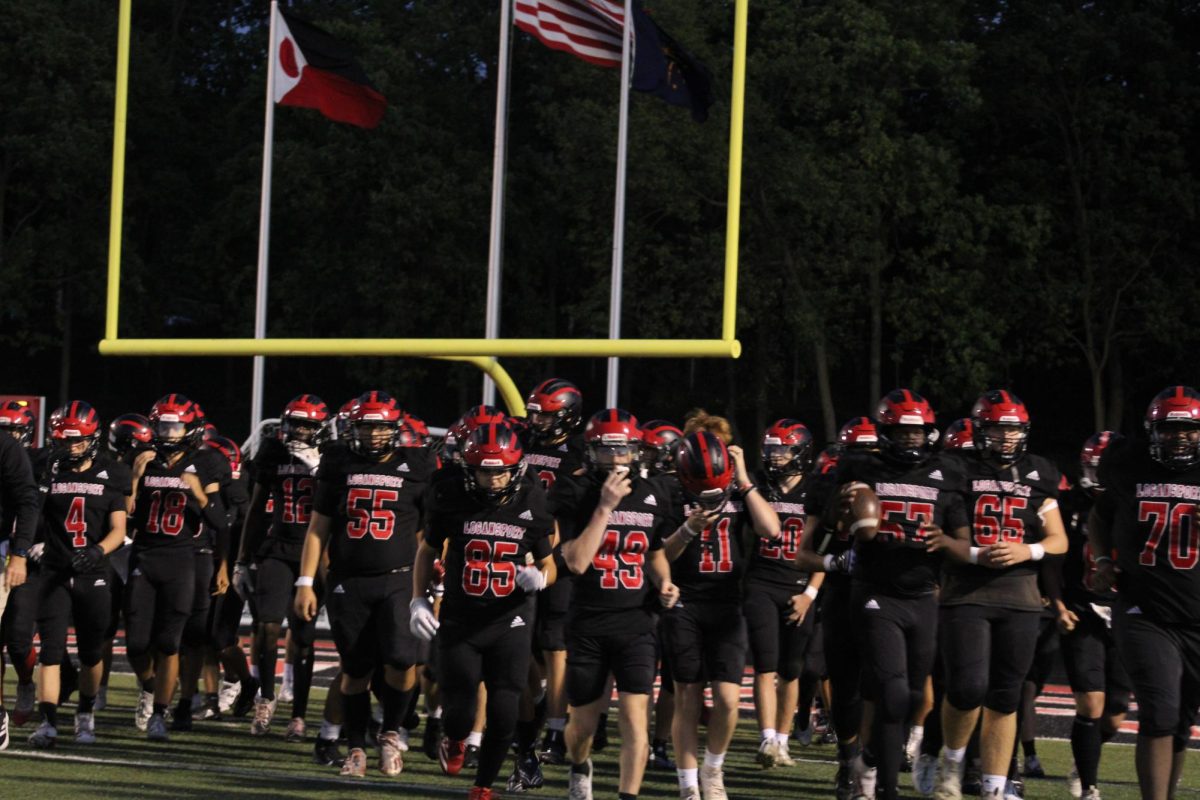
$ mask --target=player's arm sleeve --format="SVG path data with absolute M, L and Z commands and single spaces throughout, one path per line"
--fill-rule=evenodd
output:
M 18 550 L 27 550 L 34 542 L 39 514 L 40 497 L 29 460 L 15 439 L 6 436 L 7 440 L 0 449 L 0 509 L 4 510 L 3 516 L 15 520 L 12 532 L 12 548 Z
M 946 502 L 943 514 L 943 530 L 952 535 L 956 531 L 970 527 L 970 520 L 967 514 L 963 495 L 957 491 L 946 493 Z

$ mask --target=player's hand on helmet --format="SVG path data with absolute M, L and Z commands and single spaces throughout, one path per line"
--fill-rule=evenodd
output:
M 314 590 L 312 586 L 301 586 L 296 588 L 294 603 L 294 610 L 298 617 L 305 621 L 310 621 L 316 617 L 318 612 L 318 601 Z
M 679 599 L 680 593 L 679 587 L 667 579 L 659 588 L 659 601 L 662 606 L 667 609 L 673 608 L 677 603 Z
M 632 493 L 632 485 L 627 472 L 615 470 L 609 473 L 601 487 L 599 506 L 610 512 L 616 509 L 622 499 Z
M 533 565 L 525 565 L 518 568 L 516 576 L 516 581 L 517 585 L 528 593 L 534 593 L 539 592 L 545 589 L 547 585 L 546 577 L 542 570 L 538 567 Z
M 432 605 L 429 600 L 424 597 L 413 598 L 410 604 L 410 630 L 415 637 L 427 642 L 433 639 L 440 625 L 434 613 Z
M 234 568 L 231 585 L 233 589 L 243 601 L 248 601 L 254 592 L 254 584 L 255 572 L 245 562 L 237 562 Z

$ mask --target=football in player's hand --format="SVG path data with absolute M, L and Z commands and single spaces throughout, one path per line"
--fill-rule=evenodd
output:
M 879 501 L 877 495 L 866 483 L 854 482 L 842 488 L 843 504 L 843 512 L 840 522 L 840 527 L 844 534 L 871 537 L 877 532 L 879 521 Z

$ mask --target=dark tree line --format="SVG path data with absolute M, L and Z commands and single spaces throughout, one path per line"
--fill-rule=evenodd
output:
M 1063 455 L 1097 427 L 1135 428 L 1149 396 L 1169 382 L 1194 382 L 1200 271 L 1196 264 L 1200 4 L 1178 0 L 1047 2 L 1041 0 L 751 0 L 738 335 L 745 348 L 741 360 L 624 360 L 621 401 L 641 416 L 679 417 L 693 405 L 728 413 L 748 432 L 781 415 L 798 416 L 826 437 L 895 384 L 924 391 L 949 422 L 987 386 L 1011 387 L 1031 405 L 1039 447 Z M 414 3 L 296 0 L 290 6 L 351 44 L 391 107 L 379 129 L 364 132 L 291 107 L 277 109 L 269 334 L 276 336 L 482 336 L 499 12 L 498 0 L 424 0 Z M 234 435 L 246 432 L 249 359 L 103 359 L 94 348 L 103 331 L 116 28 L 114 4 L 85 0 L 28 0 L 0 19 L 0 391 L 87 397 L 107 415 L 146 407 L 166 389 L 191 393 Z M 261 0 L 147 0 L 134 5 L 121 330 L 128 337 L 221 337 L 252 335 L 268 3 Z M 606 336 L 618 78 L 517 33 L 513 44 L 502 336 Z M 720 326 L 733 2 L 653 1 L 649 12 L 712 69 L 719 92 L 707 125 L 646 95 L 631 101 L 624 336 L 715 338 Z M 418 359 L 270 359 L 267 412 L 298 391 L 316 391 L 334 405 L 368 385 L 386 387 L 435 424 L 446 424 L 479 395 L 479 375 L 468 367 Z M 558 372 L 578 381 L 593 400 L 603 396 L 602 360 L 511 359 L 505 364 L 522 387 Z

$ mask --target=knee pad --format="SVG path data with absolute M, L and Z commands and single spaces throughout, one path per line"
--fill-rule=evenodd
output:
M 994 690 L 987 692 L 985 704 L 987 708 L 1001 714 L 1011 714 L 1017 711 L 1020 703 L 1021 695 L 1021 689 L 1019 686 Z
M 179 651 L 179 641 L 175 638 L 165 635 L 159 635 L 154 642 L 154 647 L 160 655 L 168 656 L 177 655 Z
M 1104 713 L 1108 716 L 1124 715 L 1128 710 L 1129 706 L 1129 697 L 1128 693 L 1122 692 L 1115 695 L 1110 695 L 1106 696 L 1105 701 Z
M 903 721 L 908 717 L 910 692 L 906 682 L 900 678 L 895 678 L 885 681 L 879 688 L 879 696 L 877 700 L 876 712 L 884 722 L 896 722 Z
M 986 683 L 981 676 L 965 676 L 959 675 L 953 685 L 948 685 L 946 690 L 945 699 L 958 710 L 965 711 L 971 710 L 982 706 L 987 695 L 987 688 Z

